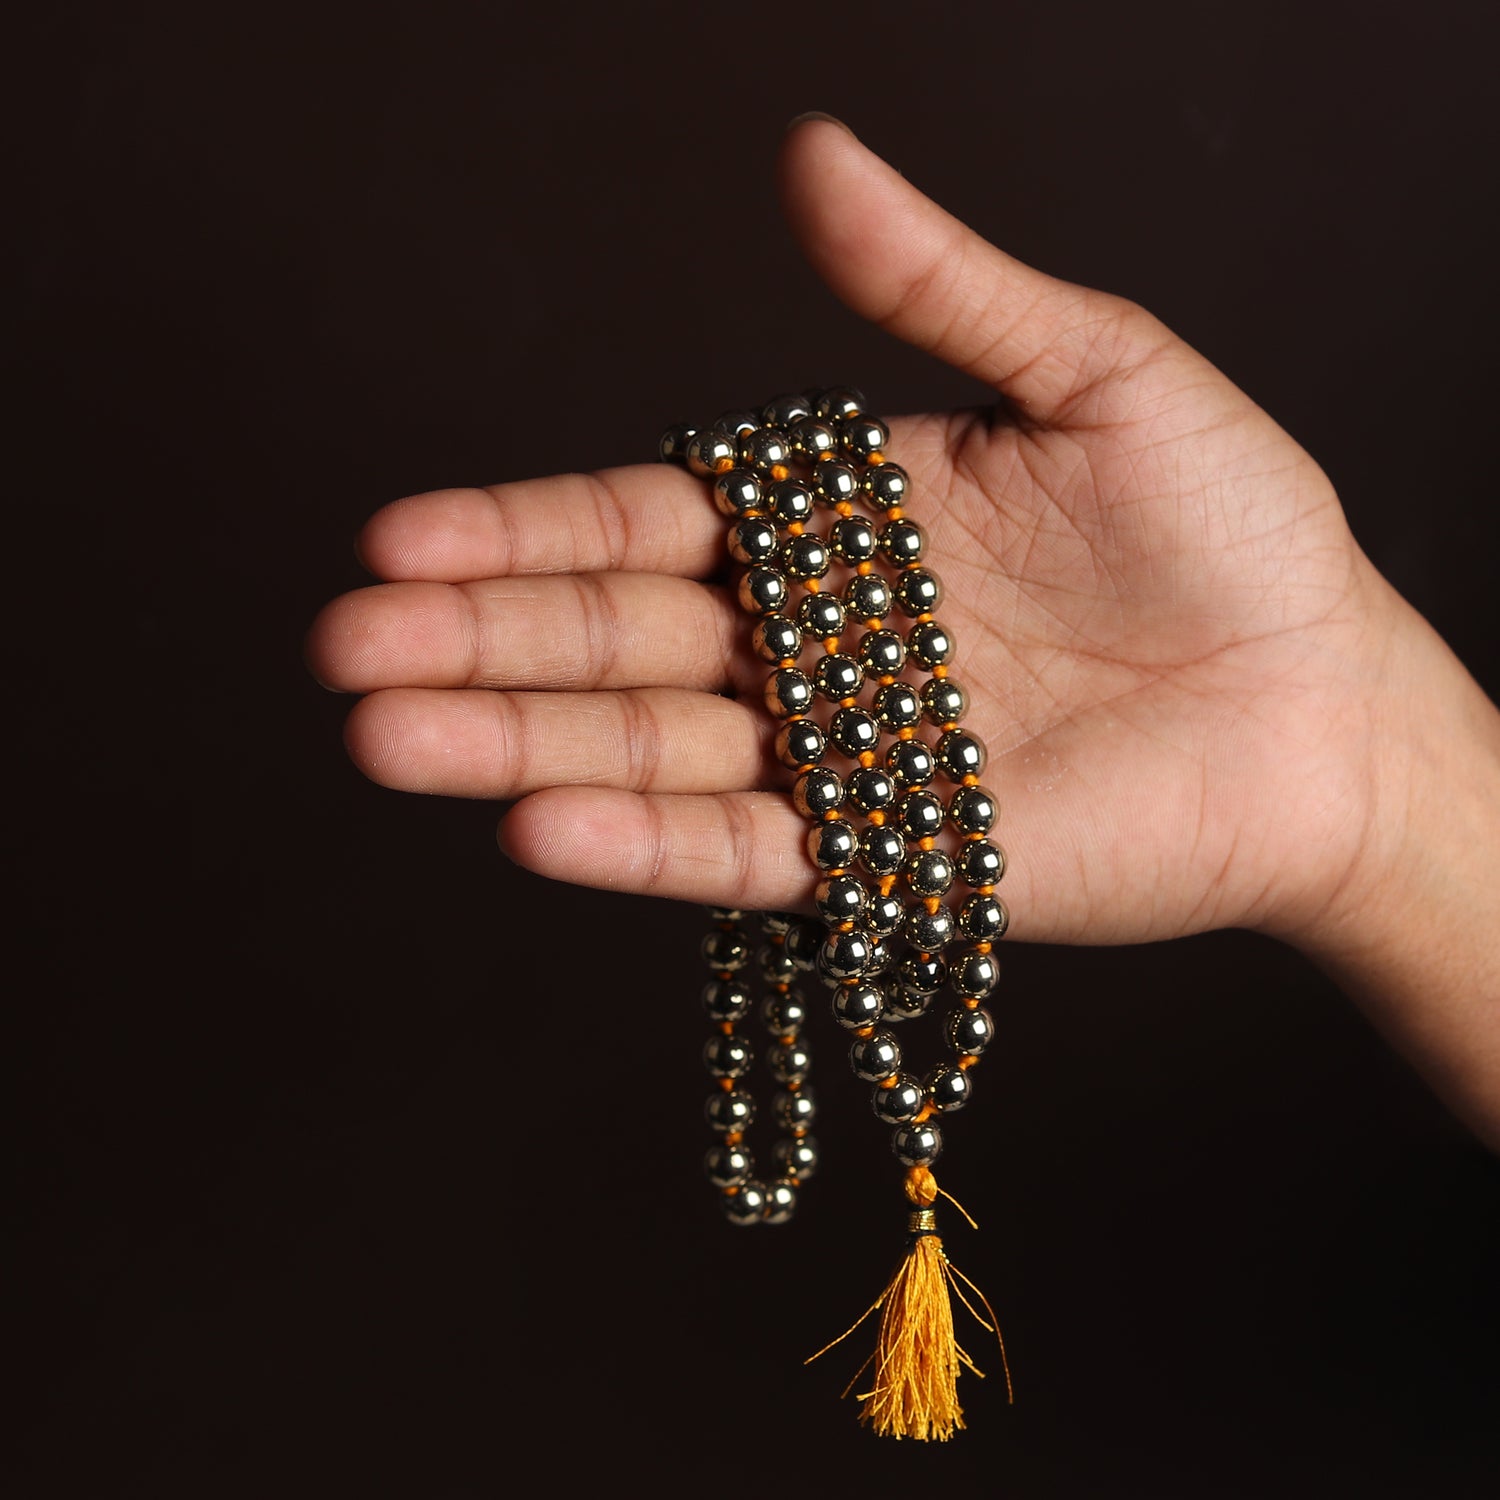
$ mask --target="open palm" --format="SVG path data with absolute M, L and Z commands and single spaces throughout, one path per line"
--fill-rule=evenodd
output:
M 1000 796 L 1014 936 L 1054 941 L 1133 942 L 1235 924 L 1293 936 L 1333 899 L 1367 836 L 1376 778 L 1364 704 L 1380 660 L 1388 591 L 1361 556 L 1326 477 L 1296 443 L 1208 363 L 1134 305 L 1042 276 L 976 238 L 831 123 L 793 131 L 781 158 L 786 212 L 810 259 L 856 311 L 992 386 L 994 409 L 892 420 L 891 452 L 914 480 L 908 513 L 925 525 L 975 729 L 991 749 L 985 781 Z M 557 879 L 766 909 L 806 904 L 813 882 L 798 817 L 775 786 L 757 666 L 744 658 L 744 620 L 719 577 L 723 526 L 700 480 L 654 465 L 413 498 L 385 508 L 364 531 L 361 556 L 383 584 L 334 601 L 313 626 L 308 656 L 321 681 L 364 695 L 348 722 L 350 753 L 375 780 L 413 790 L 513 800 L 501 841 L 519 862 Z

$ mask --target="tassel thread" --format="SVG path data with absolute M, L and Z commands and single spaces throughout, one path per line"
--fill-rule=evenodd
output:
M 855 1396 L 862 1403 L 858 1420 L 879 1435 L 921 1441 L 946 1441 L 966 1425 L 956 1389 L 963 1368 L 984 1379 L 984 1374 L 957 1341 L 952 1302 L 955 1297 L 985 1330 L 994 1334 L 999 1346 L 1009 1402 L 1014 1398 L 1008 1362 L 995 1315 L 980 1289 L 948 1260 L 936 1230 L 935 1199 L 947 1197 L 972 1226 L 974 1222 L 953 1197 L 939 1188 L 929 1168 L 917 1167 L 907 1173 L 904 1192 L 915 1208 L 907 1220 L 910 1237 L 907 1251 L 884 1291 L 853 1326 L 805 1361 L 810 1363 L 854 1333 L 872 1315 L 880 1311 L 876 1348 L 844 1391 L 848 1397 L 873 1364 L 875 1374 L 870 1389 Z M 985 1310 L 980 1313 L 967 1291 Z

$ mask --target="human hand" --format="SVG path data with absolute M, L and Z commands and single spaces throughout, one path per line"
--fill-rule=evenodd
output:
M 1375 921 L 1392 913 L 1391 872 L 1410 859 L 1413 825 L 1430 813 L 1416 772 L 1433 748 L 1415 719 L 1463 720 L 1493 755 L 1500 738 L 1458 664 L 1365 559 L 1318 464 L 1227 378 L 1138 306 L 1025 268 L 966 230 L 833 123 L 806 123 L 788 134 L 780 164 L 786 216 L 812 264 L 855 311 L 994 388 L 993 409 L 893 419 L 890 453 L 913 477 L 912 517 L 925 526 L 971 708 L 965 720 L 990 746 L 986 781 L 1001 798 L 1012 937 L 1063 942 L 1130 943 L 1237 925 L 1284 937 L 1354 977 L 1383 963 Z M 776 786 L 758 665 L 743 653 L 744 618 L 718 577 L 724 524 L 696 478 L 655 464 L 416 497 L 387 506 L 364 528 L 360 556 L 382 584 L 333 601 L 311 630 L 308 661 L 326 685 L 364 695 L 348 719 L 348 750 L 368 776 L 404 790 L 510 800 L 500 842 L 522 866 L 565 881 L 759 909 L 806 906 L 816 874 L 803 856 L 803 823 Z

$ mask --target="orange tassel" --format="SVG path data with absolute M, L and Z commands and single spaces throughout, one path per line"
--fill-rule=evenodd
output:
M 881 1311 L 876 1349 L 844 1391 L 847 1397 L 873 1363 L 874 1386 L 856 1397 L 862 1402 L 858 1420 L 880 1435 L 924 1441 L 945 1441 L 965 1426 L 956 1388 L 961 1368 L 985 1377 L 956 1339 L 952 1303 L 954 1295 L 999 1344 L 1009 1400 L 1014 1396 L 1003 1342 L 992 1310 L 978 1287 L 949 1262 L 935 1228 L 934 1199 L 946 1196 L 973 1225 L 961 1206 L 939 1187 L 928 1168 L 913 1168 L 906 1174 L 905 1191 L 914 1208 L 908 1219 L 910 1246 L 883 1293 L 852 1327 L 808 1360 L 807 1364 L 852 1334 L 877 1310 Z M 966 1286 L 989 1316 L 983 1316 L 964 1293 Z

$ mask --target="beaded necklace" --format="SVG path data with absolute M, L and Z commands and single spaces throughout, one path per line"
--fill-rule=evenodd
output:
M 834 1019 L 850 1037 L 849 1065 L 872 1089 L 872 1112 L 889 1129 L 909 1205 L 907 1256 L 867 1316 L 881 1312 L 872 1389 L 862 1394 L 861 1420 L 887 1436 L 943 1440 L 964 1425 L 955 1390 L 959 1367 L 976 1368 L 953 1337 L 950 1292 L 999 1337 L 963 1291 L 983 1297 L 947 1260 L 935 1231 L 933 1164 L 943 1149 L 940 1118 L 970 1102 L 973 1068 L 995 1034 L 985 1002 L 1000 974 L 993 950 L 1009 919 L 995 893 L 1006 857 L 988 836 L 998 814 L 996 798 L 980 784 L 985 746 L 960 725 L 969 697 L 948 674 L 955 643 L 933 614 L 943 589 L 925 560 L 926 534 L 906 513 L 911 477 L 885 455 L 890 432 L 852 388 L 776 397 L 758 411 L 729 411 L 705 428 L 680 423 L 661 435 L 658 454 L 708 481 L 714 503 L 730 523 L 727 540 L 741 606 L 755 619 L 750 647 L 768 669 L 763 701 L 776 722 L 775 755 L 792 774 L 791 801 L 810 823 L 806 849 L 819 874 L 814 896 L 817 918 L 713 908 L 702 954 L 711 972 L 701 999 L 713 1028 L 703 1058 L 715 1085 L 704 1111 L 714 1139 L 704 1163 L 727 1220 L 739 1226 L 786 1223 L 818 1161 L 804 999 L 795 981 L 812 972 L 828 987 Z M 745 1138 L 757 1106 L 745 1083 L 755 1051 L 741 1024 L 758 1006 L 778 1132 L 768 1173 L 759 1173 Z M 942 994 L 943 1031 L 952 1057 L 919 1076 L 907 1069 L 895 1027 L 932 1012 Z M 827 515 L 826 531 L 810 529 L 819 511 Z

